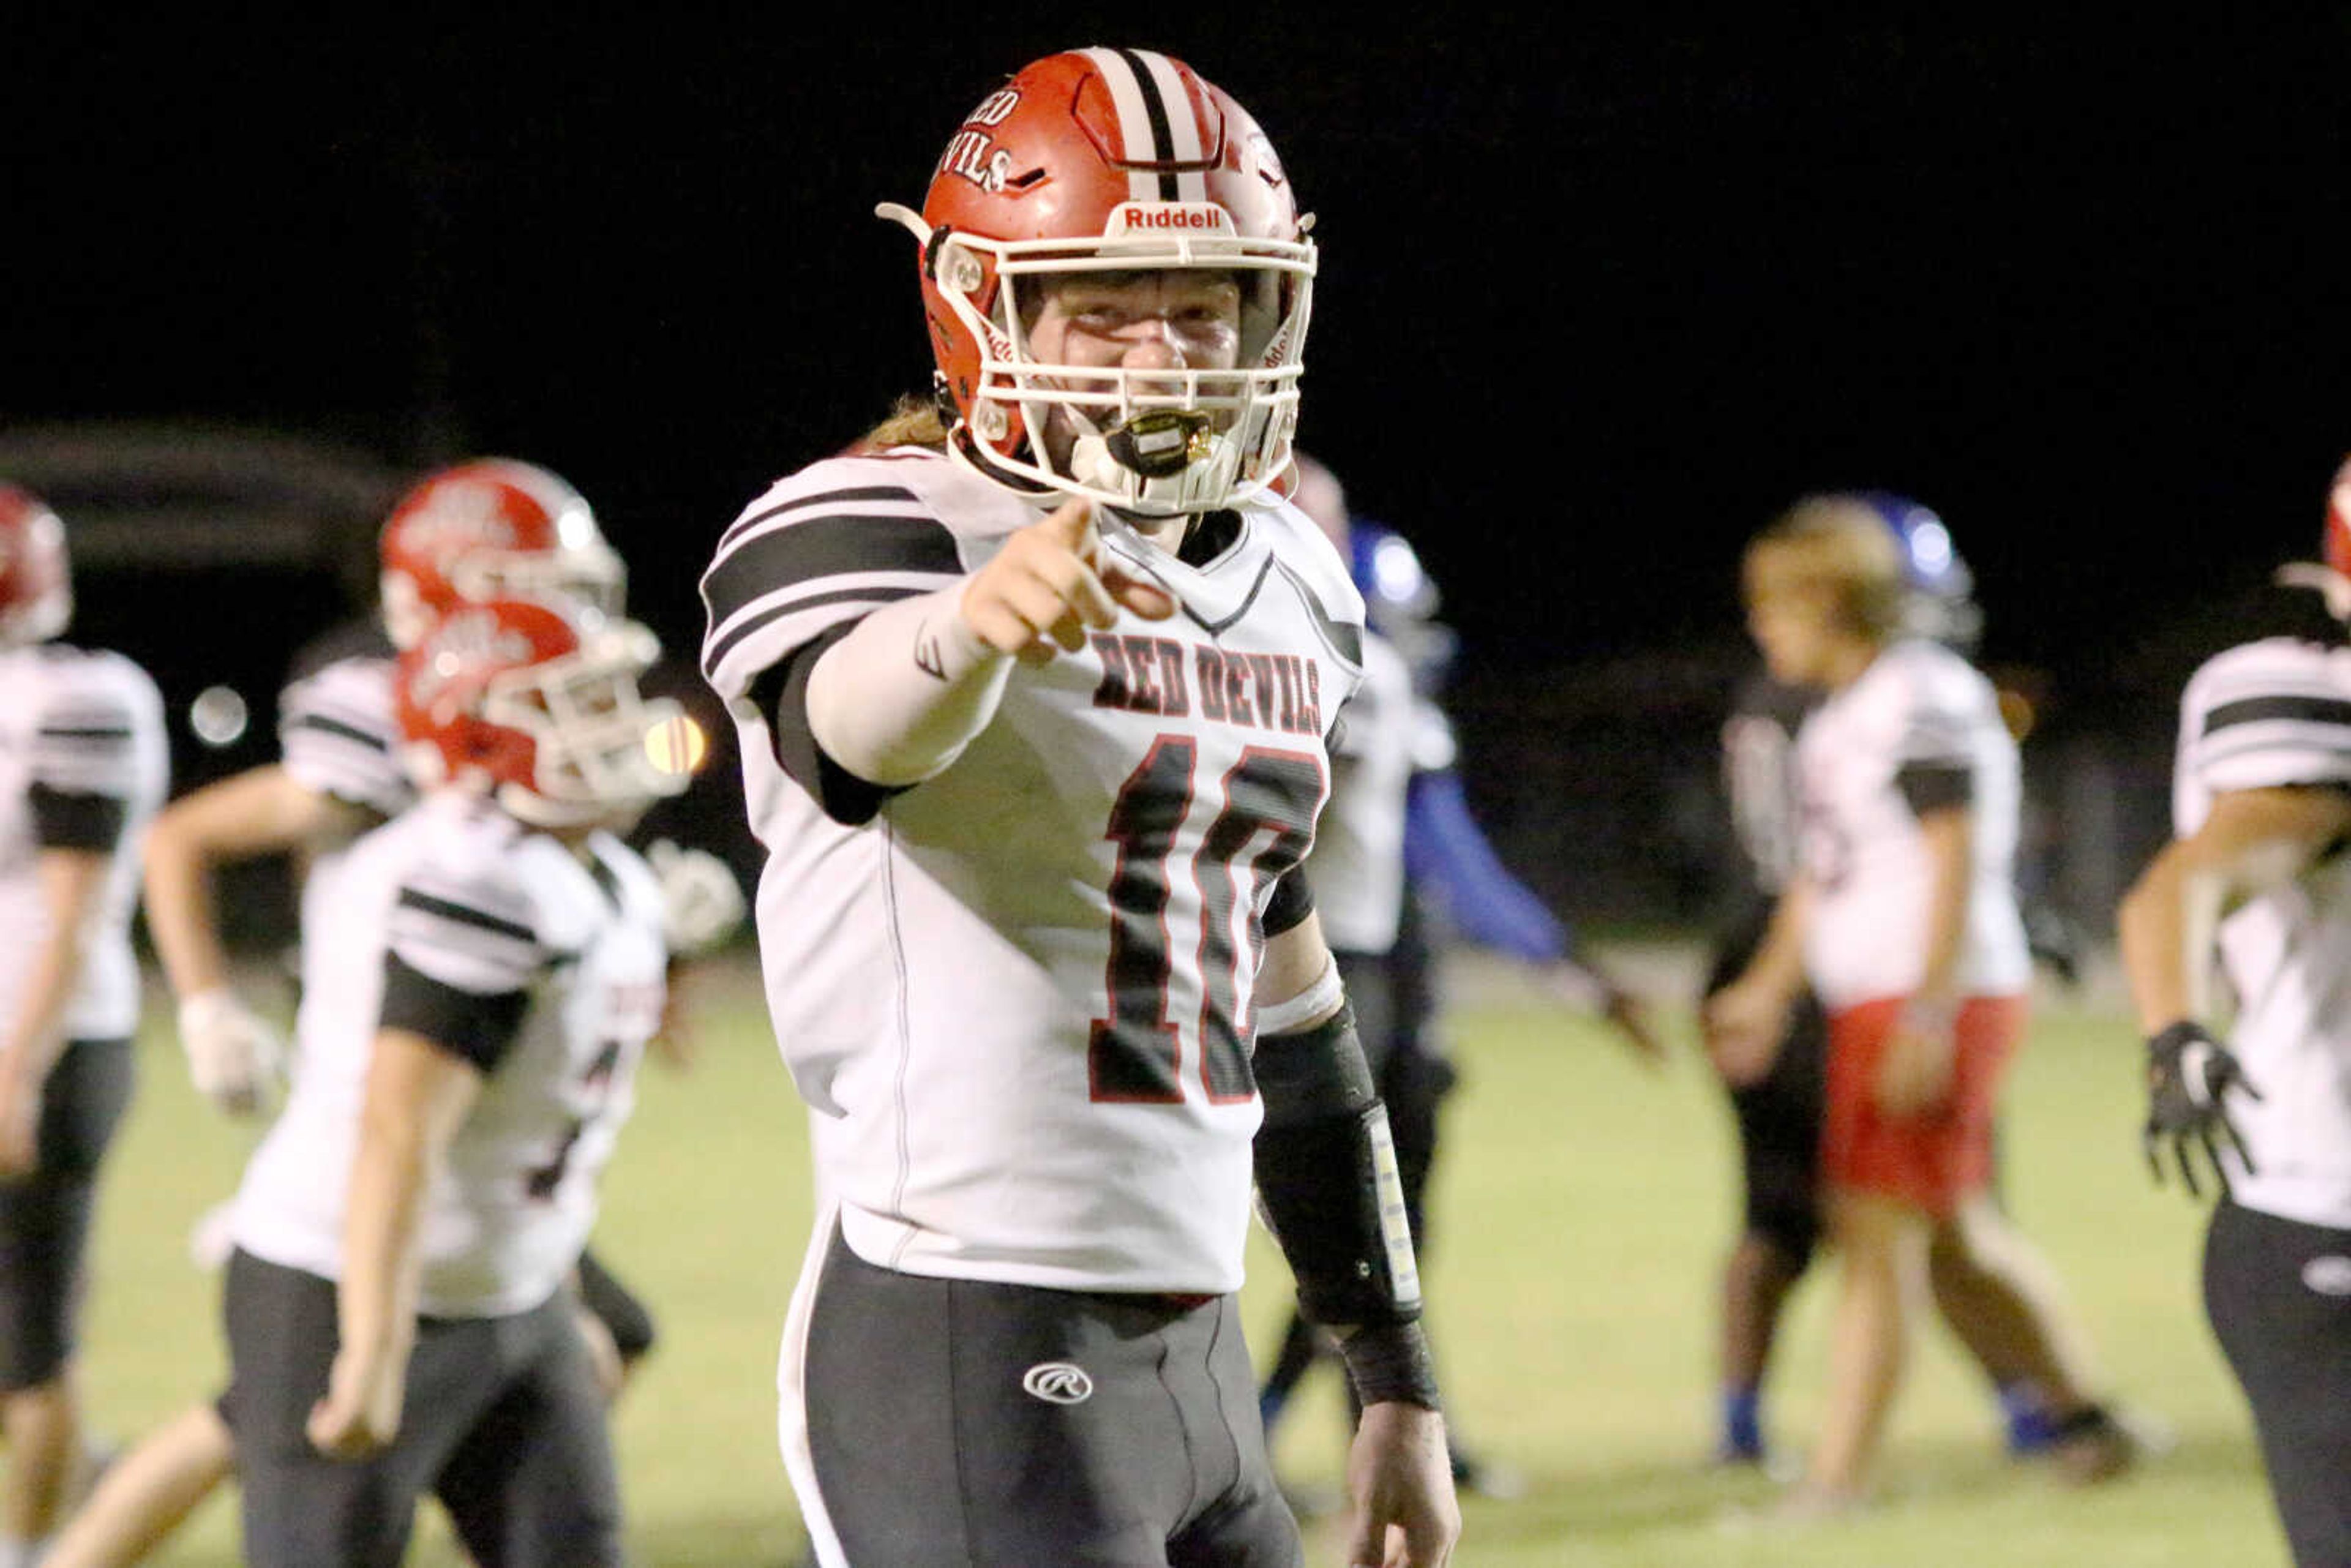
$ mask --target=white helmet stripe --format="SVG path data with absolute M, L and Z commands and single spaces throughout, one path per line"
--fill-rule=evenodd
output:
M 1154 139 L 1150 114 L 1145 103 L 1143 76 L 1122 51 L 1092 47 L 1082 51 L 1095 66 L 1111 95 L 1120 125 L 1123 158 L 1132 164 L 1157 163 L 1162 156 Z M 1161 200 L 1159 177 L 1149 170 L 1138 167 L 1128 171 L 1130 201 L 1151 202 Z
M 1203 141 L 1198 116 L 1175 62 L 1162 53 L 1134 50 L 1132 55 L 1145 68 L 1144 85 L 1162 105 L 1168 131 L 1168 158 L 1176 163 L 1203 164 L 1209 154 Z M 1208 199 L 1205 170 L 1195 168 L 1178 173 L 1173 199 L 1188 203 L 1206 203 Z

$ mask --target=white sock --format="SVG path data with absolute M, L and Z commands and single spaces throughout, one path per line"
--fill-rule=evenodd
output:
M 0 1537 L 0 1568 L 38 1568 L 56 1539 L 53 1535 L 28 1541 L 14 1537 Z

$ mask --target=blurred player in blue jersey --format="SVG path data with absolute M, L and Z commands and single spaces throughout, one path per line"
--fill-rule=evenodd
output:
M 1401 535 L 1350 517 L 1343 488 L 1326 465 L 1301 456 L 1297 502 L 1346 555 L 1367 609 L 1364 684 L 1348 708 L 1334 762 L 1332 790 L 1306 869 L 1393 1124 L 1408 1218 L 1416 1242 L 1426 1248 L 1426 1194 L 1437 1145 L 1440 1104 L 1457 1080 L 1437 1032 L 1432 909 L 1458 935 L 1529 964 L 1550 989 L 1574 1007 L 1602 1010 L 1646 1057 L 1662 1051 L 1636 998 L 1574 953 L 1568 929 L 1504 868 L 1469 814 L 1457 771 L 1452 733 L 1435 700 L 1452 649 L 1451 632 L 1435 620 L 1437 591 Z M 1318 1354 L 1320 1338 L 1304 1318 L 1294 1315 L 1259 1397 L 1269 1431 Z M 1455 1436 L 1450 1452 L 1457 1481 L 1467 1489 L 1508 1496 L 1520 1485 L 1508 1469 L 1477 1458 Z

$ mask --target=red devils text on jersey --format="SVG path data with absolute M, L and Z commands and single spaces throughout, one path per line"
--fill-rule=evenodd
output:
M 1335 553 L 1307 519 L 1286 506 L 1207 519 L 1228 533 L 1213 555 L 1187 565 L 1104 515 L 1104 547 L 1181 600 L 1172 621 L 1123 620 L 1079 653 L 1014 669 L 996 717 L 936 778 L 893 795 L 841 790 L 803 734 L 798 704 L 781 700 L 799 669 L 872 608 L 956 583 L 1042 508 L 931 453 L 911 450 L 821 462 L 770 489 L 727 531 L 703 584 L 710 616 L 704 670 L 739 725 L 750 819 L 769 852 L 757 906 L 768 998 L 780 1048 L 816 1117 L 818 1159 L 857 1254 L 900 1271 L 1077 1289 L 1223 1292 L 1239 1284 L 1259 1107 L 1249 1070 L 1249 1006 L 1272 885 L 1307 852 L 1330 779 L 1330 730 L 1361 675 L 1361 602 Z

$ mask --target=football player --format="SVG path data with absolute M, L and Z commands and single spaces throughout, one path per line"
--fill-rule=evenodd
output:
M 2337 627 L 2325 641 L 2277 636 L 2233 647 L 2201 666 L 2183 695 L 2173 807 L 2175 836 L 2130 890 L 2118 914 L 2123 957 L 2147 1044 L 2147 1155 L 2159 1180 L 2167 1155 L 2192 1196 L 2200 1159 L 2218 1190 L 2204 1257 L 2203 1290 L 2210 1322 L 2250 1403 L 2277 1507 L 2298 1568 L 2350 1563 L 2351 1560 L 2351 659 Z M 2351 618 L 2351 461 L 2336 476 L 2325 524 L 2322 564 L 2288 568 L 2282 579 L 2319 589 L 2335 622 Z M 2239 1010 L 2224 1043 L 2210 973 L 2216 954 Z
M 60 643 L 73 609 L 65 528 L 54 511 L 28 491 L 0 483 L 0 1427 L 7 1434 L 8 1468 L 0 1490 L 0 1568 L 37 1563 L 59 1519 L 70 1472 L 82 1455 L 75 1354 L 85 1259 L 99 1166 L 130 1096 L 141 985 L 129 930 L 137 896 L 139 844 L 167 790 L 168 752 L 160 697 L 148 675 L 123 656 Z
M 1463 936 L 1529 963 L 1546 988 L 1578 1008 L 1603 1011 L 1651 1061 L 1663 1053 L 1640 999 L 1575 953 L 1565 927 L 1503 867 L 1468 812 L 1460 789 L 1450 724 L 1431 696 L 1449 654 L 1449 632 L 1433 622 L 1437 592 L 1402 536 L 1351 518 L 1343 486 L 1325 465 L 1301 454 L 1295 501 L 1343 553 L 1367 607 L 1364 683 L 1350 704 L 1333 764 L 1332 789 L 1307 865 L 1323 926 L 1394 1129 L 1405 1208 L 1417 1252 L 1427 1251 L 1425 1196 L 1437 1152 L 1440 1104 L 1457 1079 L 1435 1030 L 1434 955 L 1420 904 L 1433 901 Z M 1319 1336 L 1302 1316 L 1293 1316 L 1259 1396 L 1260 1414 L 1270 1436 L 1297 1384 L 1319 1356 Z M 1521 1483 L 1507 1467 L 1484 1460 L 1461 1444 L 1456 1422 L 1449 1422 L 1451 1464 L 1457 1485 L 1491 1496 L 1514 1496 Z
M 1721 1463 L 1760 1463 L 1763 1460 L 1762 1385 L 1782 1305 L 1813 1258 L 1821 1228 L 1819 1155 L 1824 1113 L 1826 1021 L 1808 987 L 1792 1003 L 1783 1040 L 1768 1072 L 1751 1082 L 1727 1082 L 1739 1139 L 1744 1197 L 1742 1230 L 1723 1266 L 1721 1432 L 1716 1453 Z M 1740 976 L 1763 938 L 1779 894 L 1796 868 L 1799 789 L 1793 765 L 1796 735 L 1819 698 L 1816 689 L 1781 683 L 1765 668 L 1740 683 L 1722 734 L 1723 779 L 1730 806 L 1733 850 L 1705 995 L 1710 997 Z M 1896 546 L 1904 583 L 1903 630 L 1966 653 L 1981 628 L 1970 575 L 1940 517 L 1914 500 L 1885 492 L 1863 492 L 1845 499 L 1879 518 Z M 2042 1454 L 2057 1442 L 2043 1393 L 2003 1363 L 1999 1281 L 1980 1278 L 1972 1253 L 1943 1244 L 1930 1249 L 1929 1278 L 1938 1308 L 1995 1386 L 2013 1454 Z
M 417 793 L 404 761 L 392 702 L 393 658 L 454 608 L 496 597 L 523 597 L 580 605 L 601 616 L 621 612 L 625 572 L 580 494 L 547 468 L 510 459 L 486 457 L 436 471 L 410 488 L 392 509 L 379 538 L 382 623 L 329 637 L 304 653 L 280 701 L 281 760 L 208 785 L 172 803 L 158 819 L 145 848 L 146 905 L 151 931 L 179 1007 L 180 1035 L 196 1087 L 229 1114 L 256 1115 L 272 1103 L 282 1078 L 284 1047 L 277 1030 L 234 991 L 209 882 L 214 867 L 266 853 L 294 852 L 303 863 L 302 926 L 307 939 L 333 905 L 335 878 L 350 844 L 413 805 Z M 116 1568 L 153 1550 L 231 1470 L 235 1456 L 227 1427 L 212 1403 L 198 1404 L 166 1423 L 116 1462 L 57 1545 L 59 1568 Z M 625 1370 L 651 1346 L 652 1321 L 643 1305 L 590 1258 L 582 1260 L 580 1296 L 592 1309 L 582 1329 Z M 304 986 L 315 984 L 304 942 Z
M 662 1018 L 665 962 L 661 888 L 647 866 L 600 824 L 663 791 L 643 741 L 664 716 L 634 685 L 655 652 L 643 628 L 518 600 L 451 611 L 399 658 L 392 692 L 408 752 L 432 784 L 417 805 L 348 850 L 304 956 L 313 976 L 298 1025 L 299 1060 L 287 1107 L 251 1161 L 237 1197 L 225 1296 L 233 1382 L 221 1405 L 235 1440 L 247 1561 L 258 1565 L 395 1564 L 403 1555 L 415 1498 L 438 1495 L 477 1562 L 600 1565 L 620 1562 L 619 1509 L 601 1391 L 563 1290 L 594 1217 L 596 1178 L 631 1108 L 634 1069 Z
M 1706 1014 L 1716 1060 L 1733 1084 L 1757 1083 L 1771 1072 L 1796 1000 L 1808 983 L 1827 1014 L 1826 1092 L 1821 1160 L 1829 1228 L 1841 1254 L 1843 1273 L 1824 1430 L 1785 1514 L 1798 1518 L 1849 1507 L 1863 1497 L 1904 1359 L 1909 1304 L 1927 1294 L 1929 1254 L 1939 1244 L 1974 1259 L 1988 1315 L 1997 1309 L 2001 1363 L 2045 1394 L 2074 1479 L 2095 1479 L 2128 1462 L 2130 1440 L 2085 1391 L 2055 1315 L 2019 1237 L 1990 1199 L 1991 1130 L 1999 1082 L 2022 1032 L 2031 966 L 2011 879 L 2020 787 L 2019 760 L 1989 684 L 1956 652 L 1905 631 L 1909 593 L 1895 538 L 1868 505 L 1832 496 L 1802 502 L 1751 545 L 1745 568 L 1750 625 L 1775 679 L 1827 694 L 1801 728 L 1796 751 L 1802 822 L 1798 868 L 1778 900 L 1770 926 L 1740 977 L 1712 998 Z
M 1314 256 L 1273 148 L 1239 105 L 1181 62 L 1147 51 L 1094 47 L 1032 63 L 975 107 L 946 147 L 921 212 L 883 208 L 914 234 L 943 411 L 916 408 L 759 497 L 726 533 L 705 578 L 705 672 L 739 725 L 751 819 L 769 854 L 757 910 L 774 1030 L 814 1120 L 825 1207 L 792 1304 L 782 1370 L 785 1458 L 822 1563 L 869 1567 L 1018 1562 L 1290 1565 L 1301 1542 L 1267 1465 L 1236 1302 L 1252 1178 L 1314 1316 L 1337 1329 L 1364 1413 L 1349 1467 L 1357 1508 L 1348 1562 L 1443 1563 L 1458 1527 L 1387 1128 L 1298 866 L 1328 789 L 1332 722 L 1360 679 L 1362 605 L 1333 550 L 1273 489 L 1289 461 Z

